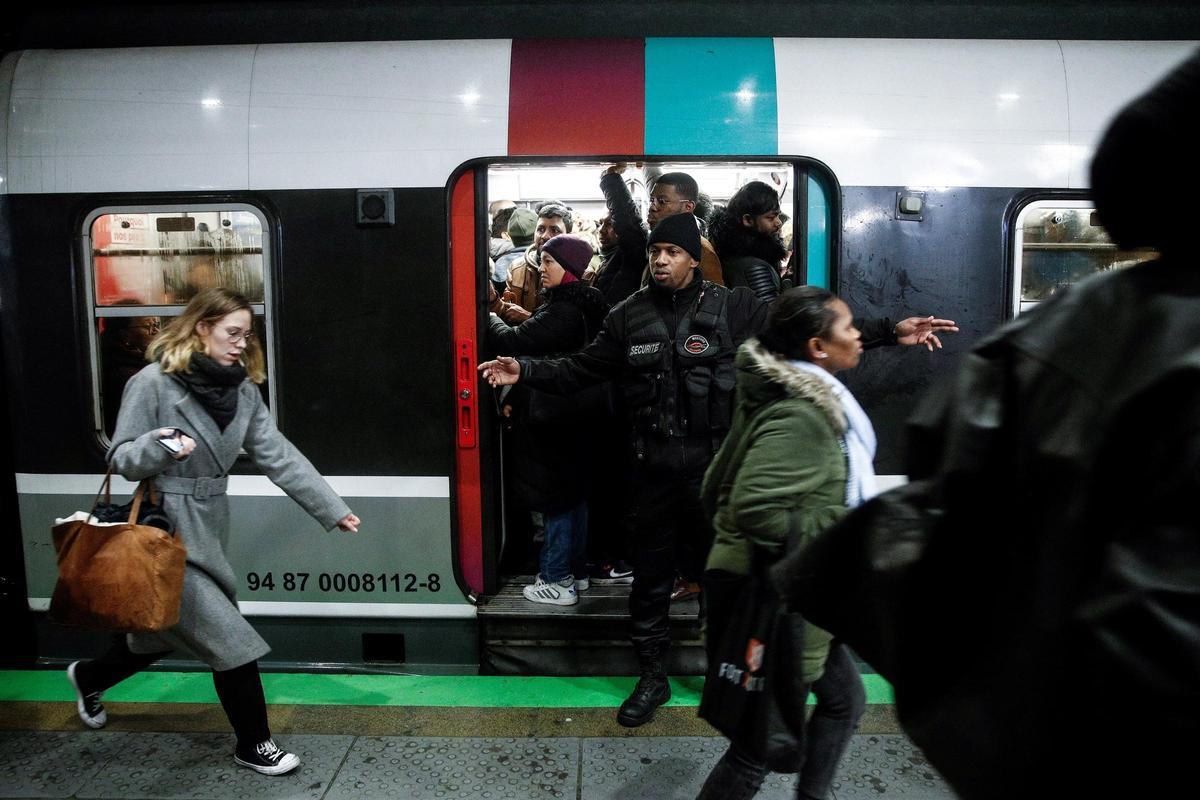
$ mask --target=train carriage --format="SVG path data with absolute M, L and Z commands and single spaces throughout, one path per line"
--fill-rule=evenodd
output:
M 105 334 L 139 319 L 171 317 L 198 287 L 227 284 L 250 296 L 269 361 L 265 397 L 278 424 L 365 520 L 358 536 L 326 535 L 244 458 L 231 476 L 232 560 L 243 582 L 238 601 L 272 645 L 277 663 L 472 671 L 482 660 L 478 603 L 499 592 L 504 490 L 492 391 L 476 377 L 486 312 L 488 201 L 566 199 L 578 208 L 599 207 L 599 170 L 617 160 L 691 169 L 715 188 L 764 173 L 783 176 L 800 278 L 834 287 L 858 313 L 899 317 L 928 312 L 957 319 L 962 329 L 942 353 L 875 351 L 849 379 L 880 431 L 879 471 L 902 481 L 901 424 L 915 400 L 981 334 L 1078 277 L 1128 259 L 1108 245 L 1087 204 L 1087 163 L 1108 117 L 1194 50 L 1190 42 L 650 38 L 581 40 L 490 39 L 19 51 L 1 62 L 0 321 L 10 484 L 7 583 L 20 596 L 21 661 L 76 657 L 89 642 L 44 620 L 55 576 L 49 521 L 88 504 L 99 485 L 116 392 L 106 385 Z

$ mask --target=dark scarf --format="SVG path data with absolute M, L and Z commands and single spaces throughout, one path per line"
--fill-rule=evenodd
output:
M 240 363 L 225 367 L 203 353 L 194 353 L 191 358 L 189 371 L 174 373 L 175 377 L 183 383 L 215 421 L 222 433 L 236 416 L 238 401 L 238 388 L 246 377 L 246 370 Z
M 741 257 L 750 256 L 777 267 L 782 260 L 788 256 L 788 251 L 778 237 L 742 225 L 740 220 L 723 209 L 714 214 L 709 230 L 709 238 L 722 262 Z

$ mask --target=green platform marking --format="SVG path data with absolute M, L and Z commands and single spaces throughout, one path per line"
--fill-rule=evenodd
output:
M 365 675 L 281 673 L 263 675 L 265 693 L 269 704 L 432 707 L 539 708 L 617 708 L 627 697 L 637 680 L 631 677 L 566 677 Z M 209 672 L 146 672 L 134 676 L 104 693 L 105 701 L 159 703 L 218 703 Z M 61 670 L 0 671 L 0 701 L 74 701 L 74 693 Z M 699 677 L 671 678 L 672 697 L 667 706 L 690 707 L 698 706 L 704 679 Z M 879 675 L 863 674 L 869 704 L 892 704 L 892 688 Z

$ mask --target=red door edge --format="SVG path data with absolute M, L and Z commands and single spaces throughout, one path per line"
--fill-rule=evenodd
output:
M 450 257 L 451 324 L 454 366 L 454 412 L 456 435 L 455 485 L 459 566 L 461 577 L 477 596 L 483 592 L 483 559 L 481 469 L 478 441 L 478 380 L 475 369 L 477 330 L 475 204 L 474 170 L 467 170 L 455 182 L 451 196 L 450 225 Z

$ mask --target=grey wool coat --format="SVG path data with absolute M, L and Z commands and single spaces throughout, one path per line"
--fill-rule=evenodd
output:
M 314 467 L 275 427 L 257 387 L 247 379 L 239 386 L 237 414 L 223 432 L 201 404 L 178 380 L 163 372 L 159 364 L 148 365 L 127 382 L 108 459 L 114 471 L 133 482 L 155 476 L 166 511 L 188 551 L 179 624 L 163 633 L 129 635 L 129 646 L 134 652 L 151 653 L 186 647 L 217 671 L 228 670 L 262 657 L 270 648 L 238 611 L 235 600 L 236 576 L 224 553 L 230 526 L 225 480 L 242 447 L 265 474 L 329 531 L 351 511 Z M 196 440 L 196 447 L 186 459 L 177 460 L 156 441 L 158 429 L 174 426 Z

